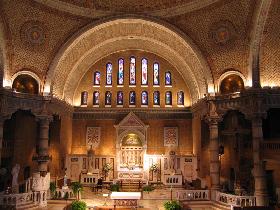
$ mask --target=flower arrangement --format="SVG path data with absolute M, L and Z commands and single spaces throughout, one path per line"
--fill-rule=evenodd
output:
M 155 173 L 159 171 L 159 169 L 158 164 L 152 164 L 150 168 L 150 171 L 155 172 Z
M 103 167 L 102 171 L 103 170 L 106 174 L 107 173 L 111 170 L 112 170 L 112 165 L 111 167 L 110 163 L 106 163 Z

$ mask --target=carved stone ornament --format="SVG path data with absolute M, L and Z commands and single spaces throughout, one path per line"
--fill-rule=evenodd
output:
M 178 146 L 178 127 L 165 127 L 164 130 L 164 146 Z
M 43 24 L 44 23 L 42 23 L 38 21 L 28 21 L 24 23 L 21 28 L 21 39 L 26 45 L 31 46 L 38 46 L 44 44 L 46 40 L 46 31 L 47 31 Z
M 86 136 L 86 143 L 89 148 L 94 147 L 92 148 L 98 147 L 99 143 L 100 143 L 101 129 L 100 127 L 87 127 Z
M 226 20 L 227 21 L 222 21 L 214 23 L 210 29 L 209 34 L 210 38 L 218 45 L 223 45 L 227 44 L 231 42 L 235 39 L 237 34 L 234 26 L 231 22 Z

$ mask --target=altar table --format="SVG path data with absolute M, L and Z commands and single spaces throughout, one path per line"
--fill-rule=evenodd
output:
M 114 205 L 119 206 L 123 206 L 136 207 L 138 206 L 137 201 L 141 199 L 141 192 L 112 192 L 110 196 L 111 199 L 114 200 Z

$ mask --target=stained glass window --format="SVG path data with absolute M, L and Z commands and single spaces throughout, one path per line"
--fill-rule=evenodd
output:
M 117 94 L 117 105 L 123 105 L 123 92 L 122 91 L 118 91 Z
M 87 106 L 88 94 L 88 92 L 87 91 L 83 91 L 81 94 L 81 106 Z
M 124 83 L 124 61 L 123 59 L 119 59 L 118 62 L 118 77 L 117 75 L 118 79 L 118 85 L 123 85 Z
M 135 105 L 136 103 L 136 95 L 135 91 L 130 91 L 129 96 L 129 104 L 131 105 Z
M 142 83 L 140 84 L 145 85 L 149 84 L 148 83 L 148 60 L 144 58 L 142 59 L 142 63 L 141 70 L 142 68 L 141 75 Z
M 180 105 L 184 105 L 184 92 L 183 91 L 179 91 L 177 94 L 177 104 Z
M 141 104 L 144 105 L 148 105 L 148 95 L 147 91 L 142 91 L 141 96 Z
M 107 63 L 106 66 L 106 85 L 112 85 L 112 63 Z
M 94 72 L 93 84 L 96 85 L 100 85 L 100 79 L 101 75 L 99 71 L 95 71 L 97 72 Z
M 172 105 L 172 92 L 171 91 L 167 91 L 165 94 L 165 104 L 168 105 Z
M 159 80 L 160 82 L 159 77 L 159 64 L 158 63 L 154 63 L 153 68 L 153 85 L 158 85 L 160 84 Z
M 136 85 L 136 59 L 135 57 L 131 57 L 130 59 L 130 63 L 129 76 L 129 84 L 132 85 Z
M 93 94 L 93 105 L 99 105 L 100 101 L 100 95 L 99 91 L 94 91 Z
M 165 74 L 165 85 L 172 85 L 171 72 L 169 71 L 168 70 Z
M 154 105 L 160 105 L 160 92 L 159 91 L 155 91 L 153 94 L 153 101 Z
M 112 93 L 110 91 L 106 91 L 105 96 L 105 105 L 111 105 L 112 99 Z

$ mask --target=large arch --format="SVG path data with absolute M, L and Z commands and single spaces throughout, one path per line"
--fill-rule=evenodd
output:
M 182 76 L 190 90 L 191 98 L 193 103 L 209 91 L 209 89 L 213 90 L 213 80 L 211 72 L 205 59 L 190 38 L 172 26 L 164 22 L 160 22 L 154 19 L 148 19 L 141 17 L 122 17 L 111 19 L 101 22 L 93 23 L 88 25 L 76 33 L 64 44 L 55 57 L 49 68 L 44 89 L 45 93 L 50 91 L 57 97 L 63 99 L 68 103 L 73 104 L 73 98 L 75 90 L 78 85 L 81 78 L 95 62 L 112 53 L 118 51 L 132 49 L 142 50 L 151 52 L 160 56 L 171 63 L 178 71 Z

